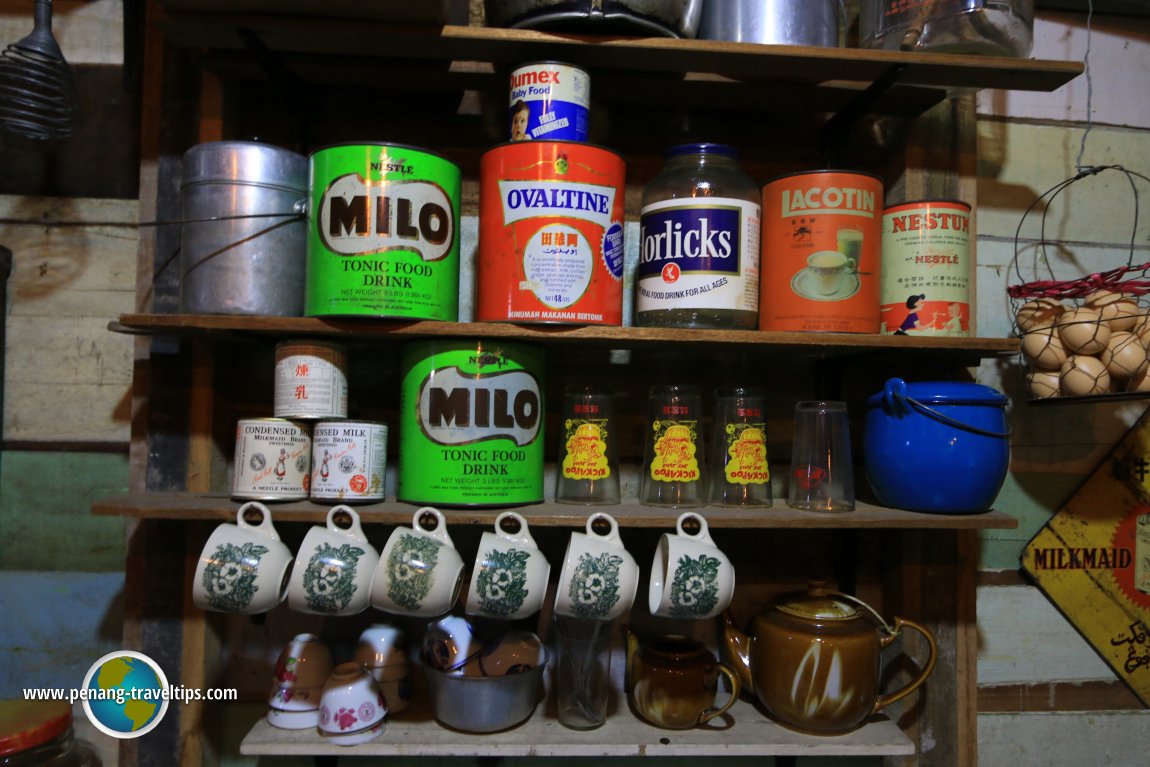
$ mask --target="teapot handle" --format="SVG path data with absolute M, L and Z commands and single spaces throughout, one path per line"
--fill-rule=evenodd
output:
M 909 627 L 919 632 L 927 641 L 929 653 L 926 662 L 916 676 L 908 684 L 892 693 L 878 697 L 871 712 L 872 714 L 893 703 L 905 697 L 923 684 L 933 669 L 936 660 L 937 650 L 936 642 L 932 632 L 914 621 L 896 616 L 894 622 L 894 630 L 881 639 L 882 646 L 886 647 L 896 638 L 904 626 Z
M 723 714 L 731 708 L 737 700 L 739 696 L 741 687 L 739 678 L 735 671 L 728 665 L 720 662 L 716 664 L 716 669 L 725 676 L 726 676 L 731 687 L 729 698 L 721 707 L 717 708 L 712 707 L 702 712 L 698 721 L 699 725 Z

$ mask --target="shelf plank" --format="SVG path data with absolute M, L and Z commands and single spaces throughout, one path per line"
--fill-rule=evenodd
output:
M 108 326 L 112 331 L 157 335 L 200 336 L 231 336 L 235 339 L 284 336 L 340 337 L 354 340 L 440 338 L 486 338 L 552 344 L 573 344 L 622 349 L 697 346 L 756 347 L 765 351 L 821 353 L 838 355 L 911 351 L 942 354 L 960 364 L 967 361 L 1018 354 L 1020 348 L 1018 338 L 973 338 L 863 334 L 722 330 L 691 330 L 666 328 L 553 325 L 520 325 L 505 323 L 468 323 L 377 319 L 281 317 L 239 315 L 125 314 Z
M 719 507 L 705 507 L 698 510 L 713 528 L 918 529 L 1014 529 L 1019 524 L 1015 518 L 995 510 L 969 514 L 929 514 L 860 503 L 852 513 L 823 513 L 795 510 L 780 504 L 767 509 L 734 509 Z M 95 515 L 151 519 L 233 521 L 241 502 L 222 495 L 199 493 L 157 493 L 111 495 L 94 503 L 91 510 Z M 548 502 L 515 508 L 533 526 L 582 528 L 592 510 L 602 509 L 612 514 L 621 526 L 639 528 L 672 528 L 683 509 L 642 506 L 632 498 L 617 505 L 596 507 Z M 323 523 L 334 502 L 293 501 L 268 503 L 276 521 Z M 388 501 L 368 504 L 359 504 L 355 507 L 364 523 L 385 524 L 408 524 L 419 505 Z M 492 525 L 505 507 L 495 508 L 444 508 L 444 513 L 452 525 Z
M 902 756 L 915 754 L 913 744 L 895 724 L 880 716 L 852 733 L 835 736 L 815 736 L 791 731 L 773 722 L 751 704 L 740 699 L 729 712 L 728 725 L 704 726 L 688 730 L 667 730 L 648 725 L 627 712 L 610 717 L 603 726 L 591 732 L 566 729 L 540 705 L 523 725 L 500 733 L 483 735 L 459 732 L 437 724 L 427 711 L 414 706 L 388 723 L 382 735 L 370 743 L 347 747 L 327 743 L 314 729 L 293 731 L 274 728 L 262 718 L 241 742 L 241 755 L 275 756 L 425 756 L 553 757 L 686 756 Z
M 1080 62 L 794 46 L 653 37 L 612 37 L 471 26 L 399 26 L 374 20 L 183 12 L 169 9 L 162 26 L 169 41 L 177 47 L 206 50 L 244 50 L 245 44 L 236 30 L 252 31 L 270 51 L 435 61 L 478 61 L 507 64 L 543 59 L 558 59 L 592 69 L 680 73 L 710 73 L 751 81 L 785 80 L 818 86 L 830 81 L 873 82 L 894 67 L 900 68 L 899 83 L 907 85 L 1053 91 L 1081 74 L 1084 68 Z

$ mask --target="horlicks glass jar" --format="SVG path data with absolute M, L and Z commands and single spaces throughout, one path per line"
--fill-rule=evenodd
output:
M 636 300 L 636 324 L 640 326 L 734 329 L 756 329 L 758 316 L 761 200 L 758 185 L 740 170 L 736 149 L 716 143 L 693 143 L 674 147 L 666 152 L 664 170 L 645 187 L 640 218 L 640 244 Z

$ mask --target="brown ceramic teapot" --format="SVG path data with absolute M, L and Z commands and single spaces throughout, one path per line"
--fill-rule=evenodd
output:
M 631 709 L 641 718 L 657 726 L 672 729 L 689 729 L 725 713 L 737 700 L 740 687 L 739 678 L 734 670 L 722 663 L 701 643 L 680 635 L 661 635 L 642 643 L 628 625 L 624 629 L 627 646 L 625 684 Z M 726 676 L 731 686 L 730 696 L 720 708 L 714 706 L 717 689 L 717 678 L 720 673 Z
M 824 585 L 815 582 L 807 591 L 780 595 L 754 619 L 750 636 L 737 629 L 731 611 L 724 612 L 723 638 L 729 661 L 738 673 L 744 689 L 753 691 L 769 714 L 781 723 L 794 729 L 821 734 L 840 734 L 857 728 L 872 714 L 911 693 L 924 682 L 935 664 L 936 644 L 931 631 L 910 620 L 896 617 L 892 629 L 874 610 L 857 598 L 825 589 Z M 881 650 L 892 643 L 906 625 L 925 636 L 930 654 L 918 674 L 907 685 L 887 695 L 880 694 Z

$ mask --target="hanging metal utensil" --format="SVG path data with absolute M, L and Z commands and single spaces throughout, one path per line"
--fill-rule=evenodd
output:
M 52 10 L 51 0 L 34 0 L 34 30 L 23 39 L 8 46 L 0 57 L 0 126 L 11 133 L 39 140 L 62 139 L 72 134 L 75 94 L 73 75 L 51 30 Z

